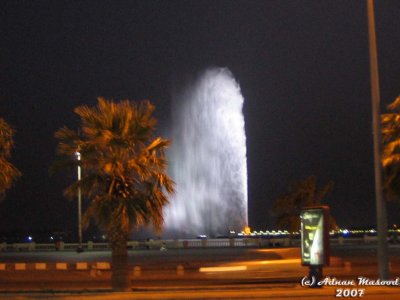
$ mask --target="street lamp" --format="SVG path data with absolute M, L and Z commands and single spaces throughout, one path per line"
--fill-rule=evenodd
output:
M 78 150 L 75 154 L 77 158 L 78 162 L 77 172 L 78 180 L 78 246 L 76 251 L 79 252 L 77 253 L 83 252 L 82 241 L 82 218 L 81 199 L 81 188 L 80 184 L 81 178 L 81 168 L 80 163 L 81 159 L 81 155 L 79 151 Z
M 380 106 L 380 91 L 379 84 L 378 61 L 375 23 L 374 8 L 374 4 L 373 0 L 367 0 L 368 31 L 369 37 L 371 88 L 372 109 L 373 125 L 374 157 L 375 183 L 377 217 L 378 255 L 378 263 L 380 279 L 385 280 L 389 278 L 388 248 L 387 241 L 387 217 L 386 204 L 382 194 L 382 179 L 381 156 L 381 141 Z

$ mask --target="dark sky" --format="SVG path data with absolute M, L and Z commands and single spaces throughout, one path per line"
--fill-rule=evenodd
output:
M 49 178 L 48 168 L 54 160 L 56 142 L 52 134 L 63 125 L 74 127 L 78 125 L 72 109 L 81 104 L 95 105 L 97 96 L 138 100 L 149 99 L 156 104 L 160 133 L 167 130 L 171 116 L 171 91 L 181 83 L 176 79 L 195 74 L 210 66 L 228 67 L 241 86 L 245 100 L 244 111 L 246 124 L 249 183 L 249 224 L 256 229 L 272 228 L 274 224 L 269 212 L 273 201 L 294 180 L 315 174 L 321 184 L 333 179 L 336 188 L 327 201 L 340 226 L 375 225 L 375 216 L 370 87 L 366 3 L 360 0 L 238 1 L 31 1 L 0 1 L 1 44 L 0 115 L 16 128 L 16 145 L 12 161 L 24 174 L 0 205 L 0 230 L 76 230 L 76 204 L 63 198 L 62 191 L 72 178 L 61 174 Z M 383 108 L 400 94 L 400 0 L 388 0 L 376 2 L 376 13 L 382 104 Z M 399 221 L 400 212 L 398 205 L 390 205 L 390 222 Z

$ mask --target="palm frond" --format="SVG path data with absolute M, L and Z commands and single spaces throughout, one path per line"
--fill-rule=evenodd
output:
M 387 108 L 392 112 L 381 115 L 382 139 L 382 147 L 383 145 L 381 161 L 383 167 L 384 191 L 387 195 L 391 197 L 394 195 L 400 196 L 400 125 L 400 95 Z
M 399 111 L 400 109 L 400 96 L 398 96 L 392 103 L 388 105 L 388 109 L 394 111 Z
M 11 154 L 11 151 L 14 145 L 13 138 L 15 131 L 4 119 L 0 118 L 0 157 L 7 158 L 9 158 Z
M 127 100 L 116 103 L 99 97 L 97 107 L 80 106 L 75 109 L 75 113 L 81 118 L 82 128 L 82 137 L 67 128 L 60 129 L 55 135 L 59 139 L 58 154 L 70 163 L 71 156 L 78 148 L 81 155 L 82 178 L 80 182 L 75 182 L 64 191 L 65 196 L 72 198 L 76 197 L 79 188 L 84 196 L 90 199 L 89 207 L 85 214 L 85 223 L 92 219 L 97 225 L 106 230 L 114 233 L 119 230 L 126 234 L 135 227 L 152 222 L 156 229 L 160 229 L 163 223 L 162 209 L 168 202 L 168 195 L 174 192 L 174 182 L 166 173 L 167 161 L 164 152 L 171 142 L 160 137 L 153 138 L 156 121 L 152 115 L 155 107 L 147 101 L 143 101 L 137 104 Z
M 15 133 L 15 131 L 4 119 L 0 118 L 0 200 L 4 197 L 6 190 L 10 189 L 16 180 L 21 176 L 21 172 L 13 165 L 8 160 L 11 156 L 11 151 L 14 145 L 13 137 Z

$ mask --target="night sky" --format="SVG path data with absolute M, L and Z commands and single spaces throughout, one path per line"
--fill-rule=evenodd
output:
M 31 1 L 0 1 L 0 34 L 0 115 L 17 130 L 12 161 L 24 174 L 0 205 L 0 231 L 25 230 L 76 230 L 76 203 L 65 199 L 61 192 L 76 174 L 49 176 L 49 167 L 54 160 L 56 143 L 54 132 L 64 125 L 75 128 L 78 124 L 72 108 L 82 104 L 96 105 L 98 95 L 114 99 L 151 100 L 157 107 L 158 129 L 160 133 L 168 132 L 171 121 L 171 99 L 174 91 L 184 80 L 211 66 L 228 67 L 239 83 L 245 100 L 244 111 L 246 125 L 249 184 L 249 218 L 251 227 L 257 229 L 274 229 L 274 223 L 270 211 L 274 199 L 283 192 L 291 181 L 315 174 L 321 185 L 330 180 L 335 182 L 334 191 L 327 200 L 340 227 L 376 225 L 375 208 L 369 64 L 366 2 L 361 0 L 245 1 Z M 382 104 L 382 109 L 400 94 L 400 0 L 385 0 L 375 4 Z M 390 204 L 390 223 L 399 221 L 400 211 L 398 204 Z

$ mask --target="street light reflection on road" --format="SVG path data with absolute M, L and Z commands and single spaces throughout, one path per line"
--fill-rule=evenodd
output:
M 228 266 L 226 267 L 203 267 L 199 269 L 199 272 L 222 272 L 239 271 L 243 271 L 247 270 L 247 266 Z
M 203 267 L 199 268 L 199 272 L 204 273 L 212 273 L 229 272 L 252 271 L 260 270 L 267 267 L 272 270 L 275 266 L 281 268 L 286 266 L 291 269 L 302 269 L 301 262 L 301 258 L 288 258 L 286 259 L 278 259 L 264 260 L 238 261 L 217 266 L 209 267 Z
M 261 264 L 290 264 L 295 263 L 300 265 L 301 263 L 301 259 L 300 259 L 294 258 L 296 259 L 288 259 L 274 260 L 264 261 L 258 262 Z

